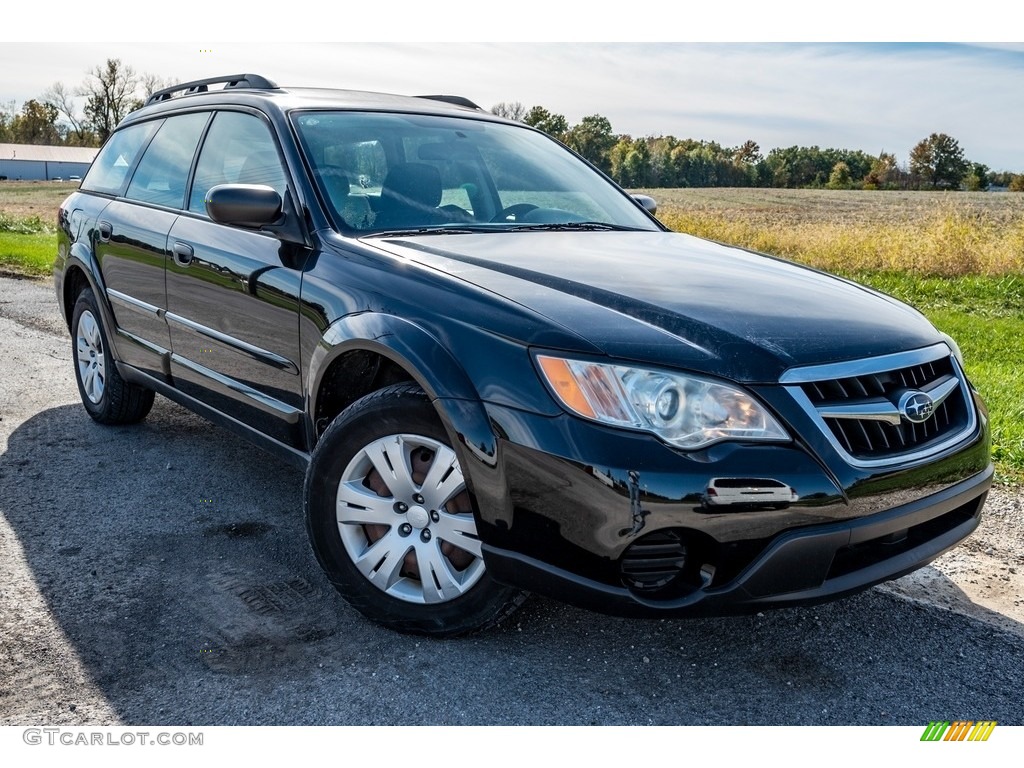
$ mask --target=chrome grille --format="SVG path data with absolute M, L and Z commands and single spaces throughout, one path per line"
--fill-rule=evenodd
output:
M 835 446 L 857 463 L 876 464 L 929 454 L 941 449 L 973 430 L 976 420 L 965 377 L 946 346 L 941 344 L 926 349 L 871 359 L 788 371 L 782 380 L 797 400 L 814 416 Z M 924 393 L 931 409 L 929 414 L 908 414 L 905 403 L 919 393 Z

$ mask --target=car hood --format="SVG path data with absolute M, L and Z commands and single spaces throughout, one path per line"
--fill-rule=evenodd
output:
M 545 316 L 608 355 L 623 359 L 689 368 L 748 382 L 773 382 L 787 368 L 881 355 L 935 344 L 942 337 L 919 312 L 895 300 L 854 283 L 786 261 L 672 232 L 592 232 L 525 231 L 472 234 L 447 234 L 371 239 L 364 242 L 469 282 Z

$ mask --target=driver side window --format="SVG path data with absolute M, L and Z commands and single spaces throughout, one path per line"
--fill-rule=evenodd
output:
M 246 113 L 224 111 L 216 115 L 201 149 L 189 202 L 189 211 L 206 215 L 205 201 L 209 190 L 215 185 L 233 183 L 267 185 L 283 196 L 287 188 L 287 177 L 269 126 L 257 116 Z

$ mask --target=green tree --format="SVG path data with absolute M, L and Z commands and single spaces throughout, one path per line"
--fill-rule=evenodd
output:
M 963 181 L 965 188 L 969 191 L 984 191 L 989 187 L 990 183 L 989 176 L 990 170 L 987 165 L 979 163 L 972 163 L 968 172 Z
M 895 156 L 884 151 L 872 162 L 871 167 L 863 181 L 864 189 L 884 189 L 895 180 L 898 173 L 898 168 Z
M 569 127 L 566 118 L 560 114 L 553 113 L 541 106 L 535 104 L 526 114 L 523 119 L 525 123 L 540 130 L 557 139 L 562 140 L 567 132 Z
M 752 140 L 748 140 L 733 151 L 733 155 L 735 160 L 738 164 L 753 165 L 761 160 L 760 146 Z
M 61 134 L 57 124 L 59 113 L 56 107 L 51 104 L 31 99 L 24 103 L 21 112 L 11 121 L 10 132 L 12 139 L 15 143 L 51 145 L 61 143 Z
M 660 136 L 647 139 L 650 157 L 649 161 L 651 178 L 650 185 L 661 187 L 677 187 L 671 154 L 678 141 L 674 136 Z
M 826 186 L 830 189 L 837 189 L 846 190 L 852 187 L 851 173 L 848 165 L 842 161 L 835 163 Z
M 609 173 L 614 180 L 621 185 L 626 187 L 633 186 L 632 180 L 629 176 L 629 172 L 626 166 L 626 159 L 633 147 L 633 141 L 631 137 L 627 136 L 620 136 L 617 142 L 608 153 Z
M 758 177 L 765 178 L 772 186 L 779 187 L 797 188 L 825 186 L 836 164 L 840 162 L 846 163 L 851 179 L 860 179 L 867 175 L 875 159 L 863 152 L 828 148 L 791 146 L 787 148 L 777 148 L 770 151 L 764 162 L 764 169 L 758 168 Z
M 634 142 L 625 159 L 625 168 L 630 179 L 630 185 L 637 187 L 646 187 L 651 185 L 650 151 L 646 139 L 640 139 Z
M 1009 180 L 1008 189 L 1012 192 L 1024 192 L 1024 174 L 1013 174 Z
M 606 117 L 596 114 L 582 118 L 580 123 L 569 129 L 565 136 L 565 143 L 585 158 L 603 170 L 609 170 L 607 155 L 617 141 L 612 131 L 611 123 Z
M 910 151 L 910 173 L 918 180 L 919 186 L 937 189 L 958 189 L 969 168 L 963 151 L 955 139 L 944 133 L 934 133 L 922 140 Z
M 15 103 L 13 100 L 5 103 L 0 103 L 0 142 L 7 143 L 13 143 L 10 133 L 10 127 L 16 115 Z

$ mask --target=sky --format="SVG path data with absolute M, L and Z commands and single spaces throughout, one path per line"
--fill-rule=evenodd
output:
M 704 139 L 732 147 L 752 138 L 765 154 L 773 147 L 800 145 L 893 152 L 903 164 L 912 146 L 935 131 L 957 138 L 968 159 L 998 170 L 1024 171 L 1024 43 L 937 42 L 933 40 L 984 39 L 1006 28 L 1006 19 L 986 14 L 987 0 L 973 3 L 974 16 L 965 16 L 962 2 L 944 28 L 912 25 L 893 11 L 895 4 L 864 0 L 840 19 L 821 19 L 818 28 L 787 24 L 786 10 L 796 15 L 802 0 L 770 4 L 782 16 L 770 24 L 762 18 L 767 5 L 735 2 L 696 14 L 648 1 L 646 15 L 603 27 L 570 14 L 547 11 L 538 0 L 491 6 L 492 21 L 471 26 L 438 23 L 438 19 L 480 18 L 482 5 L 449 0 L 442 15 L 436 10 L 417 19 L 401 13 L 404 3 L 352 6 L 323 16 L 287 16 L 270 26 L 251 16 L 248 27 L 220 23 L 206 11 L 203 25 L 185 21 L 141 29 L 95 22 L 96 30 L 82 30 L 77 22 L 35 27 L 43 40 L 0 42 L 0 104 L 38 98 L 54 81 L 77 86 L 90 68 L 113 56 L 139 71 L 181 81 L 242 72 L 257 72 L 284 86 L 326 86 L 409 94 L 450 93 L 466 96 L 487 109 L 501 101 L 543 106 L 575 123 L 590 113 L 606 116 L 617 134 Z M 914 42 L 840 42 L 836 30 L 870 41 L 870 30 L 900 31 Z M 359 29 L 388 30 L 395 40 L 374 42 L 330 41 Z M 182 40 L 176 33 L 192 35 L 199 26 L 216 40 Z M 694 39 L 687 42 L 654 39 L 676 29 Z M 102 37 L 155 40 L 151 42 L 74 42 Z M 534 42 L 472 42 L 476 39 L 524 38 L 533 31 Z M 699 31 L 733 38 L 736 43 L 699 38 Z M 938 0 L 930 4 L 939 18 L 945 4 Z M 454 42 L 431 42 L 415 38 L 461 39 Z M 825 5 L 810 3 L 818 16 Z

